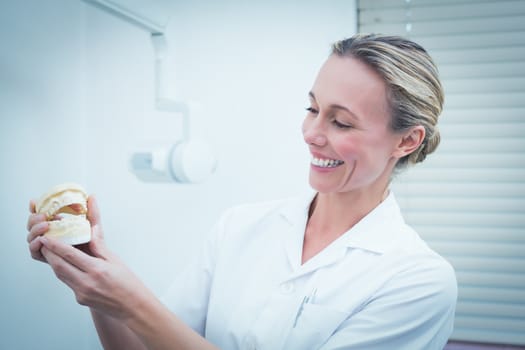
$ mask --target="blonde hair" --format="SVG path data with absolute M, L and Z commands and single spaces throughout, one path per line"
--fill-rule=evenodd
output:
M 340 56 L 351 56 L 360 60 L 377 72 L 386 81 L 388 101 L 391 112 L 391 129 L 395 132 L 401 132 L 406 131 L 415 126 L 420 125 L 425 128 L 425 137 L 418 149 L 398 161 L 395 168 L 400 168 L 406 165 L 421 162 L 436 149 L 440 141 L 440 135 L 437 126 L 438 118 L 443 108 L 444 100 L 444 92 L 439 79 L 437 67 L 427 52 L 420 45 L 402 37 L 373 34 L 358 34 L 353 37 L 336 42 L 332 46 L 332 54 Z

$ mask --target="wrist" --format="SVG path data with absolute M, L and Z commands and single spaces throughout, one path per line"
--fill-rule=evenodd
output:
M 163 306 L 156 296 L 145 287 L 141 292 L 136 294 L 133 298 L 128 299 L 133 301 L 126 304 L 126 311 L 122 316 L 122 320 L 124 324 L 137 333 L 141 333 L 147 331 L 153 327 L 155 327 L 156 322 L 152 322 L 152 320 L 159 320 Z
M 173 349 L 191 349 L 216 350 L 218 349 L 188 326 L 161 303 L 160 299 L 154 298 L 149 298 L 139 305 L 131 317 L 126 320 L 126 326 L 134 332 L 148 349 L 162 350 Z

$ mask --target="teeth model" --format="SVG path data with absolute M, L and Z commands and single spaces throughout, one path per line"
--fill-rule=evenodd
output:
M 44 235 L 54 237 L 67 244 L 75 245 L 83 243 L 89 242 L 91 238 L 91 227 L 89 222 L 86 218 L 87 210 L 87 200 L 88 196 L 85 190 L 79 185 L 72 183 L 65 183 L 54 187 L 43 195 L 38 201 L 35 206 L 36 212 L 45 214 L 49 225 L 49 231 Z

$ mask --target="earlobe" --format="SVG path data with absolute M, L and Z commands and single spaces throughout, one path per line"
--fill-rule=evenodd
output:
M 423 141 L 425 137 L 425 130 L 423 126 L 419 125 L 412 128 L 407 132 L 403 135 L 401 139 L 395 154 L 398 158 L 402 158 L 410 154 L 419 148 Z

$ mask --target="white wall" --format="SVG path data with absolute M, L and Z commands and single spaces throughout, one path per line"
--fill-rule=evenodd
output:
M 79 181 L 98 197 L 108 243 L 157 294 L 161 293 L 223 209 L 237 203 L 292 195 L 307 190 L 308 155 L 301 138 L 300 129 L 309 90 L 318 68 L 327 55 L 331 41 L 354 34 L 355 28 L 355 3 L 347 0 L 270 2 L 212 1 L 174 5 L 175 12 L 167 34 L 176 73 L 172 79 L 180 98 L 200 103 L 202 110 L 191 120 L 193 133 L 205 138 L 218 153 L 219 165 L 216 174 L 202 185 L 151 184 L 140 182 L 127 168 L 131 152 L 158 144 L 175 142 L 180 134 L 180 116 L 154 111 L 153 50 L 147 33 L 79 1 L 63 0 L 27 0 L 0 5 L 0 186 L 2 198 L 0 212 L 4 228 L 1 252 L 0 288 L 0 348 L 11 349 L 90 349 L 99 347 L 86 309 L 77 305 L 70 290 L 57 281 L 46 265 L 30 260 L 25 241 L 28 199 L 38 196 L 49 187 L 64 181 Z

